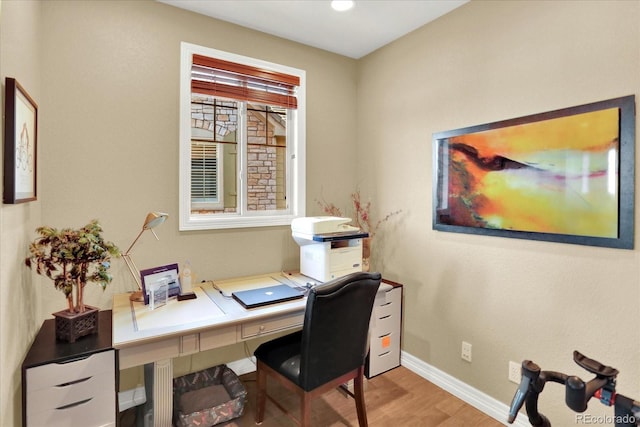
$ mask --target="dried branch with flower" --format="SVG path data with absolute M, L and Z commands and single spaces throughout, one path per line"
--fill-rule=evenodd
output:
M 360 190 L 356 188 L 356 191 L 351 194 L 351 198 L 353 205 L 353 220 L 355 226 L 369 234 L 369 238 L 373 238 L 377 232 L 382 223 L 386 222 L 391 217 L 401 212 L 401 209 L 388 214 L 379 220 L 374 222 L 371 217 L 371 200 L 364 203 L 362 202 L 361 197 Z M 325 214 L 340 217 L 344 217 L 342 210 L 331 203 L 325 201 L 315 200 L 322 209 Z

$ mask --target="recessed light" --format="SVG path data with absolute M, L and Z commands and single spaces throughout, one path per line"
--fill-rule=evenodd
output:
M 350 9 L 354 6 L 354 1 L 350 0 L 332 0 L 331 5 L 332 8 L 337 11 L 346 11 Z

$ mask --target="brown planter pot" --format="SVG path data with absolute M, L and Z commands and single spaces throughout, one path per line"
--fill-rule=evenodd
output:
M 82 336 L 93 334 L 98 332 L 99 309 L 91 306 L 85 306 L 86 310 L 82 313 L 71 313 L 67 310 L 60 311 L 52 314 L 55 318 L 55 325 L 56 337 L 58 340 L 65 341 L 72 343 Z

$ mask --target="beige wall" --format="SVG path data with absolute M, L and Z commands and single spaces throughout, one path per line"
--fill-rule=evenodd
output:
M 93 218 L 101 219 L 106 238 L 126 249 L 140 229 L 147 212 L 160 209 L 169 213 L 171 217 L 157 232 L 161 241 L 146 233 L 134 250 L 134 259 L 141 268 L 189 260 L 198 279 L 222 278 L 297 267 L 298 249 L 287 227 L 199 232 L 178 232 L 178 108 L 180 41 L 184 41 L 303 69 L 307 71 L 307 208 L 312 215 L 322 188 L 329 195 L 338 194 L 339 185 L 355 186 L 355 85 L 356 61 L 294 43 L 151 1 L 61 1 L 29 2 L 4 0 L 2 4 L 2 75 L 13 74 L 28 88 L 40 106 L 39 143 L 40 201 L 20 206 L 1 206 L 2 262 L 1 320 L 2 324 L 2 396 L 0 411 L 3 425 L 20 425 L 20 365 L 35 332 L 45 318 L 64 307 L 65 299 L 47 280 L 33 274 L 21 265 L 36 227 L 43 223 L 58 227 L 81 226 Z M 132 290 L 135 285 L 122 260 L 113 262 L 114 281 L 104 294 L 97 286 L 88 285 L 86 302 L 106 309 L 111 307 L 111 294 Z M 176 374 L 244 356 L 244 349 L 237 345 L 222 355 L 207 353 L 177 361 Z M 336 180 L 324 182 L 329 175 Z
M 33 286 L 29 272 L 25 270 L 23 262 L 27 245 L 31 238 L 31 232 L 41 223 L 41 202 L 35 202 L 11 205 L 0 204 L 0 401 L 1 426 L 20 425 L 21 403 L 21 364 L 30 344 L 42 321 L 41 312 L 42 301 L 40 289 Z M 41 10 L 39 2 L 21 2 L 5 0 L 0 3 L 0 79 L 2 83 L 2 114 L 4 118 L 4 107 L 5 77 L 14 77 L 36 101 L 40 100 L 42 94 L 41 61 L 39 46 L 41 22 Z
M 286 227 L 202 232 L 177 232 L 179 42 L 185 41 L 307 70 L 307 213 L 320 213 L 314 199 L 322 198 L 346 207 L 350 190 L 358 184 L 379 213 L 402 209 L 402 214 L 383 227 L 374 244 L 374 266 L 390 279 L 405 283 L 404 350 L 508 404 L 516 385 L 507 382 L 507 361 L 531 358 L 545 367 L 583 374 L 570 360 L 574 347 L 621 370 L 620 390 L 640 397 L 638 306 L 640 301 L 638 252 L 433 232 L 431 228 L 431 134 L 436 132 L 640 92 L 640 2 L 503 2 L 475 1 L 363 59 L 355 61 L 149 1 L 23 2 L 4 0 L 0 4 L 0 76 L 14 75 L 26 86 L 40 105 L 39 161 L 40 173 L 39 202 L 0 208 L 0 287 L 0 369 L 2 425 L 20 425 L 20 363 L 39 324 L 65 303 L 51 284 L 25 270 L 21 263 L 36 225 L 78 226 L 97 216 L 103 224 L 107 238 L 126 248 L 138 232 L 148 210 L 166 210 L 172 217 L 158 231 L 160 242 L 147 234 L 135 248 L 135 260 L 141 268 L 189 259 L 198 278 L 222 278 L 296 266 L 298 249 Z M 112 293 L 130 290 L 135 286 L 122 262 L 116 261 L 113 269 L 116 279 L 107 292 L 90 289 L 86 302 L 109 309 Z M 177 361 L 176 374 L 245 354 L 239 345 L 219 357 L 209 353 Z M 575 421 L 562 405 L 560 387 L 549 386 L 542 403 L 561 426 Z M 459 358 L 461 340 L 473 343 L 473 362 L 468 364 Z M 590 408 L 597 414 L 607 410 L 594 403 Z M 400 98 L 394 91 L 412 87 Z
M 543 368 L 563 370 L 586 377 L 586 372 L 571 362 L 574 348 L 621 370 L 618 389 L 637 398 L 640 394 L 640 292 L 638 251 L 610 249 L 438 232 L 432 231 L 432 133 L 532 114 L 631 94 L 640 95 L 640 1 L 559 1 L 551 2 L 474 1 L 359 61 L 358 66 L 358 127 L 359 177 L 385 211 L 402 208 L 401 221 L 392 234 L 385 232 L 383 252 L 376 255 L 386 277 L 405 283 L 404 330 L 403 350 L 508 404 L 516 386 L 507 381 L 508 361 L 536 360 Z M 552 417 L 554 425 L 574 425 L 574 415 L 563 406 L 563 388 L 549 384 L 540 404 Z M 473 363 L 459 359 L 463 339 L 473 344 Z M 592 414 L 613 413 L 595 401 L 588 408 Z

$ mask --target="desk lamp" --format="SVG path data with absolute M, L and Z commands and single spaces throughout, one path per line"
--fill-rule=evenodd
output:
M 139 270 L 131 258 L 130 253 L 132 249 L 141 236 L 146 230 L 150 230 L 158 241 L 158 237 L 153 229 L 163 223 L 169 215 L 167 213 L 157 212 L 152 212 L 147 214 L 147 215 L 141 230 L 133 242 L 127 250 L 122 256 L 126 263 L 138 286 L 138 290 L 131 294 L 130 299 L 132 301 L 136 301 L 140 302 L 144 301 L 144 297 L 142 293 L 142 287 Z

